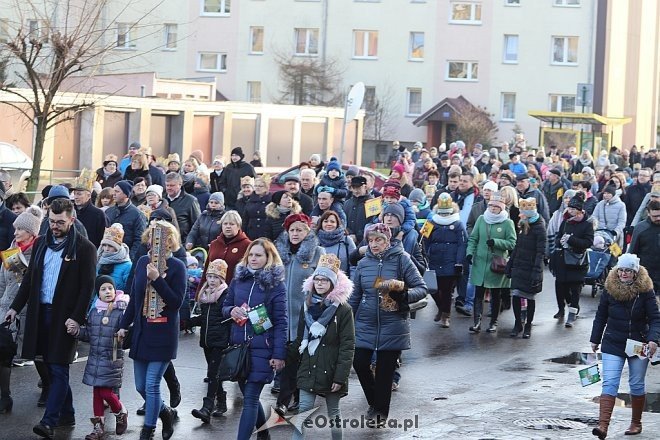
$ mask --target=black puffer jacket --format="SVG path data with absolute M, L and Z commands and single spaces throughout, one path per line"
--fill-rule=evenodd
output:
M 191 243 L 195 247 L 202 247 L 208 250 L 210 242 L 217 238 L 221 231 L 220 219 L 225 211 L 223 210 L 205 210 L 195 222 L 191 230 L 186 239 L 186 243 Z
M 14 238 L 14 230 L 13 223 L 16 218 L 16 215 L 6 207 L 6 204 L 0 200 L 0 251 L 8 249 L 12 242 Z
M 250 164 L 242 160 L 238 161 L 240 162 L 230 163 L 224 169 L 219 180 L 218 185 L 224 192 L 225 200 L 225 204 L 228 209 L 234 209 L 241 186 L 240 182 L 242 177 L 248 176 L 252 177 L 256 177 L 254 169 Z
M 145 216 L 131 203 L 127 202 L 124 206 L 113 205 L 104 212 L 110 224 L 117 223 L 121 223 L 123 227 L 124 233 L 123 243 L 127 244 L 130 250 L 130 256 L 132 261 L 137 261 L 137 252 L 141 241 L 141 237 L 147 223 Z
M 537 221 L 529 225 L 529 231 L 525 233 L 521 231 L 518 235 L 516 245 L 511 253 L 507 270 L 507 274 L 511 279 L 511 289 L 517 289 L 525 293 L 534 294 L 540 293 L 542 289 L 544 263 L 544 259 L 547 237 L 545 222 L 541 216 Z
M 571 235 L 568 241 L 569 246 L 574 252 L 581 253 L 585 252 L 593 245 L 594 233 L 594 227 L 592 219 L 585 214 L 583 221 L 576 223 L 571 223 L 566 220 L 563 221 L 557 234 L 555 241 L 556 250 L 552 257 L 552 268 L 557 282 L 572 283 L 583 282 L 589 269 L 589 265 L 578 267 L 568 267 L 565 265 L 562 247 L 560 240 L 565 233 Z
M 96 170 L 96 181 L 100 183 L 102 188 L 110 188 L 114 187 L 116 183 L 123 179 L 121 172 L 117 170 L 112 174 L 106 178 L 102 167 Z
M 226 288 L 216 303 L 200 303 L 201 314 L 192 318 L 192 326 L 201 326 L 199 347 L 208 348 L 226 348 L 229 344 L 231 325 L 231 321 L 223 322 L 225 319 L 222 313 L 222 307 L 227 294 Z
M 268 237 L 269 232 L 267 219 L 266 208 L 271 200 L 271 194 L 266 194 L 262 196 L 258 196 L 257 194 L 252 194 L 247 200 L 244 217 L 243 215 L 243 227 L 246 233 L 251 240 L 254 240 L 261 237 Z
M 187 237 L 192 228 L 193 225 L 201 213 L 199 203 L 195 197 L 186 193 L 182 190 L 179 195 L 173 200 L 167 198 L 169 206 L 175 211 L 182 243 L 186 243 Z

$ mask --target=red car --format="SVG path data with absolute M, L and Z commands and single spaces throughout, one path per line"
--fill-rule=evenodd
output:
M 297 165 L 285 170 L 271 177 L 269 188 L 270 193 L 284 189 L 284 181 L 286 176 L 293 175 L 299 176 L 299 166 Z M 387 179 L 387 176 L 373 169 L 361 166 L 358 167 L 360 171 L 360 175 L 364 175 L 366 173 L 372 174 L 375 178 L 374 186 L 377 190 L 381 188 Z M 352 164 L 342 164 L 342 169 L 344 174 Z

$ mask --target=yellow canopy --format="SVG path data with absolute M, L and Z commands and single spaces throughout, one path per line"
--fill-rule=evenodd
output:
M 554 124 L 564 125 L 579 124 L 596 125 L 615 126 L 624 125 L 632 121 L 632 117 L 608 117 L 593 113 L 552 112 L 544 111 L 529 111 L 528 114 L 533 117 L 543 122 Z

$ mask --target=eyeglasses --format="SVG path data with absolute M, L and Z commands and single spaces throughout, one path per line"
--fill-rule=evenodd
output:
M 319 284 L 325 284 L 330 283 L 330 280 L 326 278 L 314 278 L 313 281 L 314 283 Z
M 627 268 L 617 268 L 617 270 L 619 273 L 623 273 L 630 274 L 634 273 L 634 270 Z
M 56 221 L 49 218 L 48 220 L 50 225 L 53 225 L 62 226 L 66 225 L 67 221 L 63 220 L 58 220 Z

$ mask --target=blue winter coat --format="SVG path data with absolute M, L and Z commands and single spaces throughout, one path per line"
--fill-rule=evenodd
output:
M 442 218 L 436 214 L 429 218 L 433 226 L 430 237 L 424 239 L 424 247 L 428 260 L 429 268 L 435 270 L 436 276 L 440 277 L 453 276 L 457 275 L 455 268 L 456 265 L 462 265 L 465 259 L 467 246 L 468 237 L 464 226 L 459 219 L 448 225 L 442 225 L 437 222 Z
M 144 361 L 168 361 L 176 358 L 178 346 L 179 322 L 179 310 L 183 302 L 187 284 L 187 271 L 185 265 L 176 257 L 167 258 L 167 269 L 165 279 L 161 276 L 150 283 L 166 304 L 160 316 L 167 318 L 166 322 L 148 322 L 146 317 L 142 313 L 147 284 L 146 267 L 150 260 L 149 255 L 144 255 L 138 260 L 134 274 L 131 300 L 121 322 L 120 328 L 127 329 L 132 322 L 133 326 L 131 333 L 131 348 L 129 356 L 133 359 Z
M 354 313 L 356 340 L 356 348 L 397 351 L 411 349 L 409 311 L 408 304 L 419 301 L 427 295 L 427 287 L 421 275 L 401 245 L 397 244 L 385 251 L 382 258 L 378 258 L 368 250 L 365 257 L 361 259 L 352 278 L 354 289 L 349 301 Z M 402 300 L 398 301 L 399 311 L 388 311 L 381 309 L 381 293 L 374 286 L 378 277 L 383 280 L 402 280 L 406 284 Z
M 131 272 L 132 265 L 132 261 L 127 261 L 112 265 L 112 271 L 108 275 L 114 279 L 115 285 L 116 290 L 127 291 L 127 282 Z M 99 275 L 100 265 L 97 265 L 97 276 Z
M 248 322 L 242 326 L 235 323 L 231 324 L 230 344 L 241 344 L 251 336 L 250 348 L 251 367 L 247 382 L 270 383 L 275 375 L 270 365 L 270 359 L 276 359 L 285 360 L 287 353 L 286 347 L 288 322 L 287 317 L 287 303 L 284 282 L 284 267 L 279 265 L 266 270 L 258 270 L 253 274 L 244 265 L 238 265 L 223 305 L 223 314 L 225 318 L 230 318 L 232 308 L 246 304 L 251 307 L 264 304 L 273 326 L 261 335 L 254 334 L 252 325 Z
M 122 224 L 124 232 L 123 243 L 127 244 L 130 250 L 131 261 L 136 261 L 136 254 L 141 241 L 141 237 L 146 227 L 146 218 L 132 203 L 128 202 L 125 206 L 120 206 L 116 205 L 112 206 L 105 211 L 109 224 L 118 223 Z
M 345 177 L 342 172 L 336 179 L 331 179 L 326 172 L 321 179 L 318 186 L 325 186 L 333 188 L 334 190 L 332 194 L 336 201 L 341 203 L 348 197 L 349 193 L 347 182 Z

